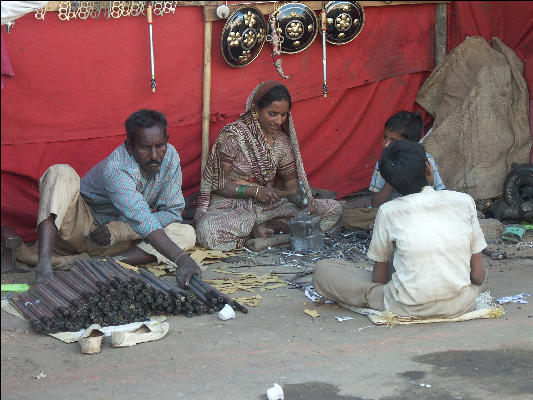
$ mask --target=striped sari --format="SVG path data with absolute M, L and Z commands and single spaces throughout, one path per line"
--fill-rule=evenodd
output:
M 310 190 L 301 159 L 291 118 L 287 118 L 288 122 L 271 147 L 261 131 L 255 112 L 251 107 L 241 115 L 237 121 L 227 125 L 223 128 L 214 144 L 203 173 L 197 205 L 197 222 L 196 226 L 197 240 L 201 246 L 212 249 L 229 250 L 242 246 L 249 237 L 255 226 L 277 218 L 286 222 L 296 215 L 299 209 L 285 198 L 273 204 L 266 205 L 249 198 L 245 199 L 223 197 L 214 192 L 223 189 L 227 179 L 234 181 L 245 181 L 250 185 L 257 185 L 283 189 L 282 180 L 284 176 L 296 175 L 303 181 L 309 196 Z M 341 216 L 342 208 L 336 200 L 316 200 L 317 212 L 321 219 L 320 224 L 322 231 L 327 231 L 334 227 Z M 232 167 L 228 176 L 224 176 L 221 163 L 231 163 Z

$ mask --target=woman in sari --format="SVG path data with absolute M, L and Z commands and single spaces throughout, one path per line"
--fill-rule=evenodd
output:
M 245 112 L 236 121 L 225 126 L 215 142 L 203 172 L 195 217 L 198 243 L 203 247 L 227 251 L 243 245 L 248 238 L 265 237 L 277 231 L 288 232 L 287 221 L 296 215 L 301 205 L 297 195 L 298 181 L 302 182 L 309 201 L 308 212 L 319 214 L 321 231 L 326 232 L 334 228 L 342 212 L 340 204 L 334 200 L 313 200 L 303 165 L 291 114 L 291 98 L 286 86 L 274 81 L 266 81 L 257 86 L 248 99 Z

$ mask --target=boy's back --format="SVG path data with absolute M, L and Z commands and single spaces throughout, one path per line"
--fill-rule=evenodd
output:
M 375 261 L 389 261 L 394 253 L 394 266 L 396 271 L 389 283 L 385 285 L 384 296 L 385 308 L 400 315 L 435 316 L 456 315 L 469 311 L 478 293 L 477 287 L 473 288 L 470 279 L 470 255 L 480 252 L 486 245 L 478 220 L 474 202 L 471 197 L 463 193 L 448 191 L 436 191 L 427 186 L 420 192 L 395 199 L 382 205 L 377 214 L 372 242 L 367 255 Z

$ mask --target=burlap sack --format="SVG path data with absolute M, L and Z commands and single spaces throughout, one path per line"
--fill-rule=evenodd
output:
M 523 74 L 523 63 L 510 48 L 497 38 L 492 39 L 493 48 L 483 37 L 470 37 L 452 51 L 432 73 L 418 92 L 416 102 L 435 118 L 432 133 L 424 139 L 424 147 L 437 161 L 440 174 L 447 188 L 468 193 L 476 199 L 494 198 L 502 194 L 504 180 L 513 162 L 528 162 L 532 141 L 528 118 L 529 106 L 528 90 Z

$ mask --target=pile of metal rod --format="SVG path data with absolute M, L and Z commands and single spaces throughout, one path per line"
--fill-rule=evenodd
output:
M 229 297 L 195 276 L 190 280 L 189 292 L 141 268 L 138 273 L 125 268 L 111 259 L 104 260 L 78 259 L 74 263 L 70 271 L 57 271 L 54 276 L 32 287 L 29 293 L 23 293 L 12 299 L 13 303 L 38 332 L 53 333 L 64 331 L 78 331 L 96 323 L 102 326 L 111 326 L 149 319 L 149 315 L 172 314 L 183 314 L 189 317 L 206 313 L 213 313 L 223 308 L 227 303 L 240 312 L 247 313 L 247 309 Z

